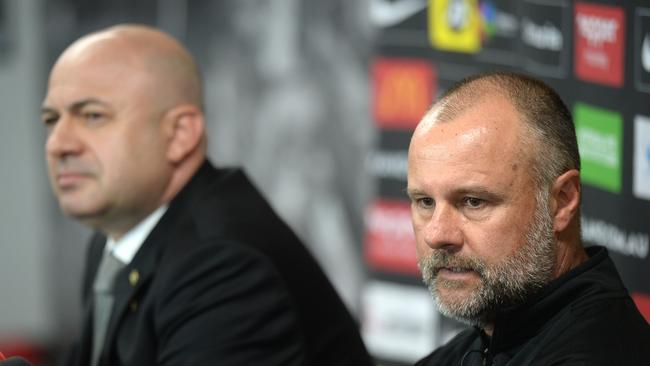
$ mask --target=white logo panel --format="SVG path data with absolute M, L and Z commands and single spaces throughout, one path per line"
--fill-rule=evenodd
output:
M 364 290 L 363 299 L 363 313 L 362 332 L 364 340 L 371 354 L 381 358 L 412 363 L 431 353 L 436 346 L 436 337 L 440 316 L 436 309 L 430 294 L 427 289 L 384 282 L 375 281 L 367 284 Z
M 636 197 L 644 199 L 650 200 L 650 117 L 646 116 L 638 115 L 634 119 L 634 162 L 633 185 L 633 192 Z

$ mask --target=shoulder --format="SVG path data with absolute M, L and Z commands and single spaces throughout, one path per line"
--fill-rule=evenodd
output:
M 263 360 L 268 365 L 297 364 L 305 357 L 305 340 L 294 304 L 286 284 L 266 257 L 251 248 L 235 242 L 220 241 L 191 246 L 187 252 L 168 257 L 158 266 L 142 307 L 147 316 L 158 347 L 163 354 L 182 363 L 200 359 L 211 364 L 256 364 Z M 178 345 L 186 345 L 181 350 Z
M 570 312 L 572 320 L 571 331 L 579 333 L 581 339 L 590 340 L 596 343 L 604 342 L 608 344 L 625 343 L 629 341 L 636 343 L 644 342 L 645 345 L 650 347 L 650 326 L 641 315 L 630 296 L 626 293 L 593 299 L 591 302 L 580 306 L 572 307 Z M 615 333 L 618 337 L 610 337 Z
M 231 255 L 257 256 L 262 258 L 270 265 L 276 267 L 280 272 L 299 276 L 298 268 L 317 267 L 316 262 L 307 248 L 294 232 L 275 211 L 242 170 L 238 169 L 216 170 L 216 174 L 204 188 L 199 199 L 187 210 L 191 218 L 191 231 L 197 241 L 204 245 L 217 245 L 222 247 L 218 250 L 228 250 Z M 179 237 L 180 241 L 187 236 Z
M 640 315 L 629 296 L 614 296 L 594 299 L 591 303 L 571 308 L 566 318 L 562 321 L 563 325 L 545 336 L 545 340 L 540 339 L 540 345 L 544 344 L 544 364 L 555 365 L 606 365 L 615 364 L 638 365 L 650 365 L 650 327 Z
M 202 241 L 211 240 L 215 238 L 224 238 L 238 240 L 245 244 L 255 246 L 262 249 L 266 246 L 272 246 L 276 252 L 278 246 L 295 244 L 300 242 L 298 238 L 284 221 L 277 214 L 267 200 L 248 177 L 243 170 L 235 168 L 229 169 L 213 169 L 206 172 L 203 170 L 187 188 L 189 192 L 186 196 L 192 196 L 188 203 L 183 205 L 185 214 L 190 216 L 192 221 L 192 227 Z
M 203 282 L 210 281 L 215 285 L 230 283 L 242 286 L 246 280 L 256 279 L 260 281 L 264 279 L 278 281 L 276 267 L 268 257 L 253 247 L 238 241 L 221 238 L 209 238 L 188 246 L 183 249 L 183 245 L 174 245 L 178 250 L 169 251 L 164 254 L 158 267 L 158 274 L 165 283 L 175 282 L 181 287 Z
M 227 313 L 236 313 L 248 308 L 255 309 L 288 309 L 293 308 L 290 294 L 285 282 L 269 259 L 254 249 L 236 242 L 221 241 L 193 247 L 185 253 L 164 257 L 158 267 L 151 293 L 155 294 L 157 313 L 172 315 L 172 318 L 181 314 L 175 314 L 176 310 L 186 311 L 186 305 L 191 304 L 196 309 L 231 309 Z

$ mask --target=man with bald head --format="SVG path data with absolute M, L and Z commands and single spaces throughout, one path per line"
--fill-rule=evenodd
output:
M 426 114 L 413 133 L 408 156 L 408 188 L 420 270 L 441 313 L 473 326 L 416 364 L 419 365 L 650 365 L 650 328 L 632 302 L 605 248 L 597 247 L 583 248 L 580 235 L 580 163 L 574 126 L 569 111 L 556 93 L 540 81 L 520 74 L 492 73 L 468 78 L 449 90 Z
M 67 365 L 371 365 L 354 321 L 325 276 L 301 242 L 274 213 L 240 169 L 216 169 L 207 161 L 201 78 L 192 57 L 177 41 L 159 30 L 139 25 L 120 25 L 85 36 L 66 49 L 52 68 L 41 115 L 47 131 L 46 155 L 52 187 L 65 214 L 96 230 L 89 247 L 83 294 L 85 314 L 80 340 L 67 359 Z

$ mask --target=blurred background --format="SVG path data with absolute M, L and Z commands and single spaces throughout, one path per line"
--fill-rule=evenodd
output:
M 543 0 L 506 1 L 488 0 L 109 0 L 0 0 L 0 166 L 3 178 L 0 193 L 0 350 L 7 355 L 24 355 L 36 365 L 50 365 L 77 333 L 81 317 L 80 281 L 89 230 L 62 216 L 48 186 L 43 155 L 45 132 L 38 115 L 46 87 L 48 71 L 60 52 L 80 35 L 117 23 L 134 22 L 157 26 L 179 38 L 196 57 L 204 73 L 211 160 L 220 165 L 242 165 L 275 207 L 309 246 L 360 323 L 367 346 L 381 365 L 409 365 L 457 332 L 462 326 L 438 314 L 417 272 L 408 203 L 402 189 L 406 186 L 406 151 L 411 132 L 426 109 L 452 83 L 476 72 L 495 70 L 523 71 L 541 78 L 558 90 L 575 116 L 583 165 L 583 234 L 586 244 L 607 245 L 639 307 L 650 320 L 650 98 L 650 6 L 642 2 Z

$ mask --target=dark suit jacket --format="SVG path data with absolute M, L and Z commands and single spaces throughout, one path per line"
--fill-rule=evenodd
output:
M 104 366 L 133 365 L 219 365 L 223 366 L 260 365 L 349 365 L 360 366 L 372 364 L 358 333 L 357 326 L 316 262 L 294 234 L 277 216 L 240 170 L 216 170 L 207 161 L 170 204 L 169 208 L 147 238 L 131 263 L 117 276 L 115 302 L 100 363 Z M 80 342 L 69 358 L 69 365 L 88 365 L 92 350 L 92 284 L 105 243 L 105 237 L 98 234 L 91 239 L 84 285 L 84 302 L 86 314 Z

